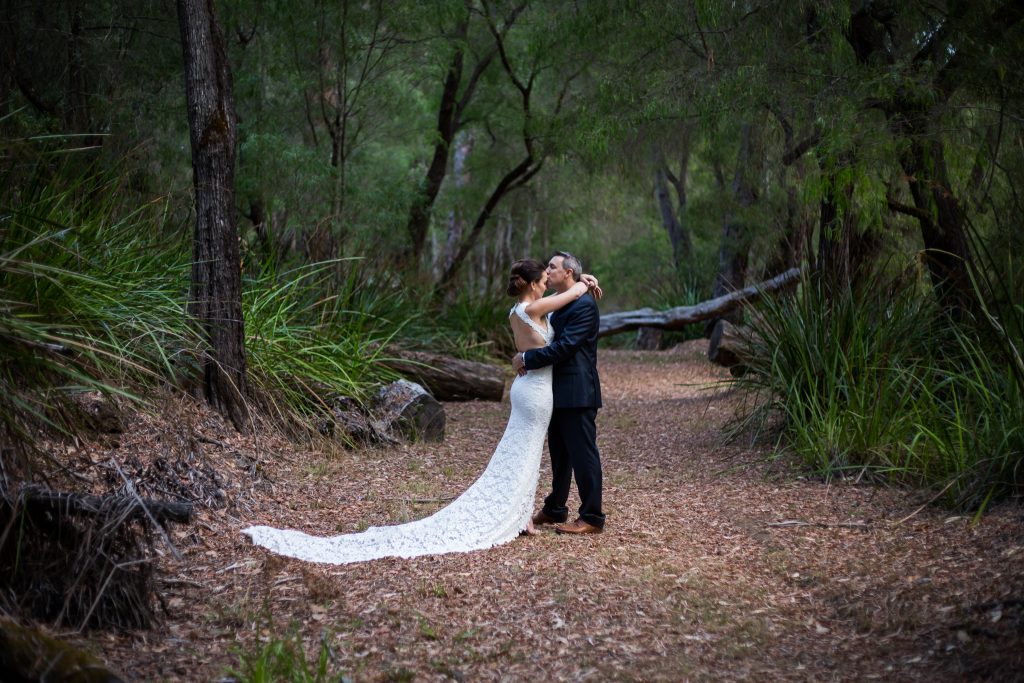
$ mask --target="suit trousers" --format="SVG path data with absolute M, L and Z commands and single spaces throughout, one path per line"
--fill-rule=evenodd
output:
M 552 492 L 546 497 L 542 511 L 556 520 L 568 520 L 567 504 L 572 479 L 574 475 L 581 502 L 579 518 L 591 525 L 604 528 L 605 516 L 602 511 L 602 473 L 599 453 L 596 443 L 596 408 L 554 408 L 548 430 L 548 444 L 552 467 Z

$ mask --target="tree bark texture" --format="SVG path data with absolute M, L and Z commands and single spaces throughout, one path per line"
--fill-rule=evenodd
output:
M 503 369 L 490 364 L 419 352 L 389 349 L 385 365 L 406 377 L 424 386 L 440 401 L 456 401 L 481 400 L 500 401 L 504 392 L 505 378 Z
M 687 144 L 681 155 L 680 172 L 678 176 L 673 174 L 664 158 L 658 155 L 655 171 L 655 197 L 659 207 L 663 225 L 669 237 L 672 248 L 674 266 L 680 274 L 692 255 L 692 241 L 685 223 L 685 217 L 687 198 L 685 187 L 689 156 L 689 148 Z M 669 189 L 670 181 L 675 189 L 677 200 L 674 208 Z
M 438 275 L 451 267 L 464 231 L 466 221 L 460 201 L 451 211 L 448 220 L 448 228 Z M 455 137 L 455 149 L 453 157 L 453 170 L 456 193 L 466 186 L 470 176 L 466 171 L 466 164 L 474 143 L 474 136 L 469 131 L 459 131 Z
M 714 297 L 720 297 L 745 286 L 750 240 L 749 229 L 743 216 L 737 217 L 735 209 L 725 216 L 719 254 L 719 266 L 712 293 Z M 762 164 L 760 147 L 757 138 L 759 132 L 751 122 L 742 124 L 740 146 L 732 188 L 735 204 L 741 212 L 751 207 L 757 199 L 756 180 L 759 176 Z M 727 317 L 732 323 L 741 323 L 739 311 L 734 309 Z M 711 319 L 705 328 L 705 336 L 710 336 L 715 320 Z
M 812 243 L 813 235 L 813 222 L 804 210 L 798 195 L 798 189 L 804 185 L 806 174 L 805 154 L 820 141 L 822 136 L 819 131 L 813 131 L 800 142 L 796 141 L 795 132 L 788 118 L 776 108 L 771 108 L 779 122 L 783 132 L 785 150 L 781 158 L 782 166 L 780 179 L 786 194 L 786 217 L 784 230 L 777 242 L 776 250 L 765 267 L 765 277 L 772 277 L 800 264 L 807 258 L 813 259 Z
M 244 347 L 244 325 L 241 304 L 240 259 L 234 197 L 234 179 L 236 124 L 231 75 L 223 34 L 217 22 L 212 0 L 178 0 L 177 5 L 184 57 L 185 81 L 191 144 L 196 216 L 189 311 L 199 324 L 209 349 L 203 361 L 203 386 L 206 400 L 243 430 L 249 415 L 243 398 L 246 388 L 246 361 Z
M 746 326 L 735 326 L 725 320 L 719 320 L 709 340 L 708 358 L 712 363 L 729 368 L 747 363 L 753 355 L 753 345 L 758 336 Z
M 796 267 L 766 281 L 690 306 L 678 307 L 662 311 L 647 308 L 601 315 L 598 333 L 601 337 L 637 329 L 641 327 L 652 327 L 668 330 L 680 330 L 691 324 L 711 320 L 717 320 L 746 304 L 758 300 L 765 294 L 777 292 L 788 288 L 796 284 L 804 271 L 804 267 Z
M 902 156 L 901 161 L 915 206 L 919 209 L 919 223 L 925 250 L 925 260 L 939 303 L 949 310 L 962 312 L 973 308 L 969 270 L 972 258 L 966 235 L 964 214 L 953 192 L 948 174 L 943 143 L 938 139 L 911 134 L 911 146 Z
M 24 493 L 19 503 L 29 514 L 49 514 L 59 517 L 73 515 L 86 515 L 99 516 L 108 514 L 113 505 L 119 510 L 118 515 L 125 519 L 150 518 L 160 523 L 170 522 L 187 523 L 192 522 L 193 508 L 191 503 L 145 499 L 120 494 L 104 496 L 41 490 Z
M 65 130 L 77 133 L 87 133 L 91 125 L 88 98 L 87 76 L 83 54 L 83 27 L 82 4 L 76 1 L 68 4 L 69 20 L 69 27 L 67 45 L 67 62 L 68 66 L 63 115 Z M 87 144 L 93 144 L 103 139 L 101 138 L 90 138 Z
M 851 284 L 850 239 L 851 226 L 849 202 L 854 188 L 848 182 L 842 187 L 837 187 L 841 174 L 837 170 L 827 174 L 828 182 L 825 193 L 820 202 L 818 253 L 816 263 L 818 276 L 825 285 L 826 292 L 837 292 L 845 290 Z

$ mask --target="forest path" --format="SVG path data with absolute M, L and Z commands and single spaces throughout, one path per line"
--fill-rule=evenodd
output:
M 1000 505 L 979 522 L 922 505 L 922 494 L 851 483 L 829 485 L 764 462 L 765 447 L 749 447 L 749 439 L 727 444 L 721 431 L 739 400 L 735 392 L 710 386 L 724 375 L 703 357 L 704 342 L 692 342 L 663 353 L 602 351 L 599 359 L 605 403 L 597 424 L 605 475 L 606 533 L 597 536 L 564 537 L 550 531 L 486 551 L 409 560 L 389 559 L 341 567 L 313 565 L 281 558 L 249 544 L 237 531 L 248 523 L 266 523 L 330 534 L 425 516 L 464 489 L 482 470 L 505 425 L 508 403 L 448 404 L 448 436 L 443 444 L 288 456 L 277 463 L 269 483 L 254 488 L 244 520 L 217 513 L 207 518 L 200 543 L 186 547 L 167 627 L 141 644 L 120 639 L 105 651 L 131 675 L 144 679 L 214 680 L 237 658 L 230 648 L 237 637 L 250 652 L 257 636 L 282 635 L 295 623 L 312 651 L 325 630 L 340 669 L 356 680 L 918 680 L 1013 679 L 1024 670 L 1024 518 L 1018 504 Z M 537 503 L 546 492 L 550 477 L 546 454 Z

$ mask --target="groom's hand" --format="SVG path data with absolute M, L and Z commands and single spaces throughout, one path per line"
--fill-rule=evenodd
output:
M 523 353 L 519 352 L 512 357 L 512 367 L 519 376 L 524 376 L 528 373 L 525 367 L 525 363 Z

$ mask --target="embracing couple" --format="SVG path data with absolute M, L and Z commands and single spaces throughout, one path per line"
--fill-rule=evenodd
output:
M 257 544 L 280 554 L 308 561 L 342 564 L 386 557 L 412 557 L 483 549 L 505 543 L 524 533 L 535 533 L 535 525 L 552 524 L 561 534 L 594 534 L 603 531 L 605 517 L 602 511 L 602 474 L 596 439 L 595 417 L 601 402 L 596 356 L 599 316 L 595 298 L 602 294 L 597 279 L 583 273 L 578 259 L 566 252 L 556 252 L 546 264 L 528 258 L 512 265 L 507 293 L 518 301 L 508 313 L 518 352 L 512 359 L 517 375 L 510 390 L 511 410 L 506 429 L 483 473 L 463 494 L 431 516 L 404 524 L 368 528 L 362 532 L 329 537 L 313 536 L 300 531 L 257 526 L 242 530 Z M 545 434 L 548 440 L 552 466 L 552 489 L 539 513 L 533 511 Z M 567 503 L 573 476 L 581 499 L 578 519 L 569 523 Z M 556 293 L 544 297 L 549 287 Z
M 518 261 L 513 265 L 511 277 L 539 284 L 529 288 L 520 297 L 523 315 L 511 317 L 518 352 L 513 358 L 513 366 L 520 378 L 549 367 L 553 408 L 547 432 L 552 469 L 552 489 L 542 508 L 532 519 L 533 525 L 554 524 L 557 532 L 575 534 L 601 533 L 605 519 L 602 510 L 602 472 L 596 440 L 596 414 L 602 403 L 596 363 L 599 312 L 594 297 L 581 290 L 581 285 L 600 298 L 601 291 L 595 279 L 583 275 L 579 260 L 567 252 L 556 252 L 545 266 L 533 260 Z M 578 519 L 567 524 L 568 510 L 566 506 L 573 477 L 576 481 L 581 504 Z M 534 331 L 550 326 L 550 342 L 527 333 L 523 326 L 532 327 Z M 553 289 L 557 294 L 543 298 L 545 289 Z

